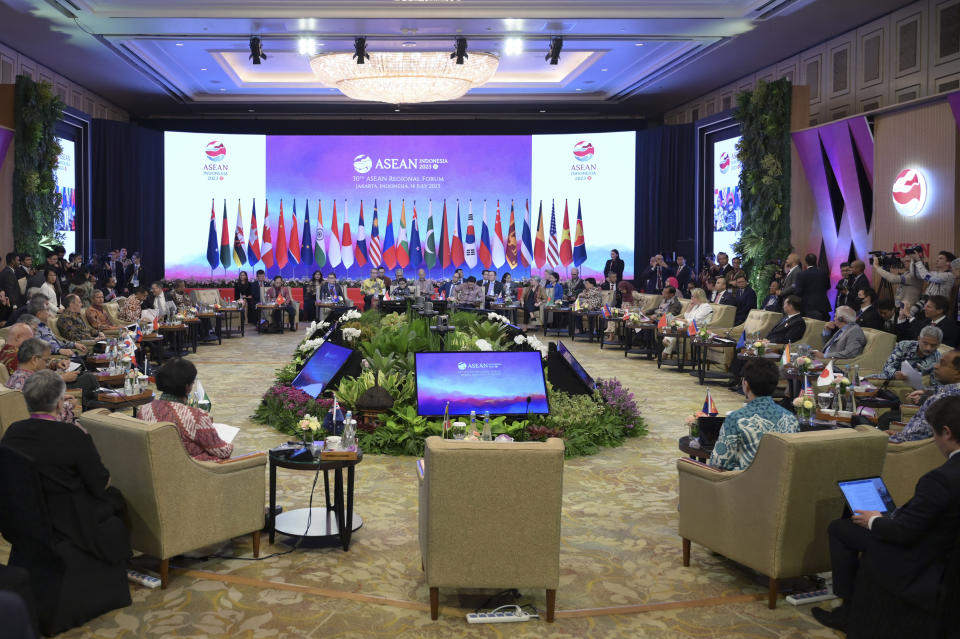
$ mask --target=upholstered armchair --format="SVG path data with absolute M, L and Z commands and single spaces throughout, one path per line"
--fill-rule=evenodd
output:
M 737 342 L 743 334 L 750 335 L 755 333 L 764 338 L 782 318 L 782 314 L 752 308 L 743 324 L 732 327 L 726 337 Z M 728 367 L 732 362 L 735 356 L 735 350 L 728 348 L 714 348 L 708 350 L 708 362 L 720 364 Z
M 80 422 L 90 433 L 115 486 L 121 491 L 127 502 L 131 544 L 133 548 L 160 560 L 161 587 L 165 589 L 169 581 L 169 557 L 252 532 L 254 557 L 259 556 L 260 532 L 264 523 L 265 467 L 268 458 L 262 453 L 240 457 L 220 463 L 196 461 L 187 454 L 175 426 L 168 422 L 148 423 L 129 416 L 98 409 L 84 414 Z
M 0 385 L 0 437 L 2 437 L 6 430 L 12 423 L 30 418 L 29 413 L 23 396 L 20 390 L 13 390 Z M 6 367 L 0 364 L 0 368 L 6 373 Z
M 431 619 L 437 619 L 439 611 L 439 588 L 545 588 L 547 604 L 546 620 L 552 622 L 555 608 L 555 594 L 559 581 L 559 565 L 564 447 L 562 440 L 551 438 L 545 442 L 499 443 L 445 440 L 435 436 L 427 438 L 419 480 L 419 540 L 423 567 L 430 593 Z
M 826 322 L 821 320 L 817 320 L 810 318 L 804 318 L 806 325 L 806 331 L 797 344 L 806 344 L 817 350 L 823 349 L 824 341 L 822 335 Z
M 197 304 L 204 304 L 212 306 L 219 304 L 224 304 L 218 289 L 195 289 L 191 291 L 190 296 L 192 301 Z
M 663 300 L 663 296 L 658 294 L 647 294 L 634 291 L 633 294 L 634 302 L 645 315 L 655 311 Z
M 896 343 L 896 336 L 888 332 L 868 328 L 862 329 L 867 340 L 862 354 L 854 358 L 835 360 L 835 367 L 838 365 L 847 366 L 860 365 L 860 375 L 874 374 L 881 371 L 884 364 L 892 352 Z
M 944 456 L 934 443 L 933 438 L 899 443 L 888 443 L 882 477 L 896 505 L 903 506 L 913 495 L 917 482 L 922 476 L 945 462 Z
M 830 570 L 827 529 L 829 522 L 842 515 L 843 497 L 836 483 L 841 480 L 881 475 L 887 444 L 887 435 L 871 427 L 860 426 L 856 429 L 842 429 L 789 434 L 771 433 L 763 435 L 754 462 L 746 470 L 724 472 L 684 459 L 678 460 L 679 486 L 679 531 L 683 544 L 683 566 L 690 566 L 691 541 L 769 577 L 768 607 L 776 608 L 779 580 Z
M 736 314 L 736 307 L 723 304 L 716 304 L 710 303 L 713 310 L 712 318 L 709 324 L 710 330 L 717 332 L 726 329 L 732 329 Z

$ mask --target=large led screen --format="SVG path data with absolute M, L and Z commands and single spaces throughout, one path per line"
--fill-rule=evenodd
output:
M 165 274 L 168 279 L 235 278 L 240 270 L 265 270 L 268 276 L 307 278 L 317 269 L 353 279 L 366 278 L 372 265 L 381 265 L 391 271 L 400 267 L 409 278 L 423 267 L 431 278 L 450 277 L 455 268 L 463 268 L 467 277 L 488 267 L 520 277 L 555 269 L 565 278 L 573 267 L 580 267 L 581 277 L 600 277 L 611 249 L 617 248 L 626 265 L 625 279 L 633 276 L 635 132 L 549 135 L 480 136 L 268 136 L 167 132 L 165 136 Z
M 547 414 L 549 410 L 542 362 L 540 352 L 422 352 L 415 355 L 417 399 L 418 414 L 423 416 L 454 415 L 467 415 L 473 410 L 482 415 L 486 410 L 495 415 Z
M 58 164 L 54 174 L 58 191 L 61 196 L 62 219 L 55 225 L 55 229 L 63 238 L 61 243 L 68 255 L 75 252 L 76 240 L 76 184 L 75 143 L 70 140 L 62 138 L 56 138 L 61 148 L 61 152 L 58 158 Z
M 742 229 L 742 219 L 740 181 L 741 165 L 737 156 L 736 146 L 741 137 L 734 137 L 714 143 L 713 154 L 714 162 L 713 243 L 714 253 L 724 252 L 733 257 L 732 245 L 739 240 Z

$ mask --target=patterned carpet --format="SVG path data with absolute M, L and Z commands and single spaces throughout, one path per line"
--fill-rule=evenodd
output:
M 524 624 L 468 625 L 462 617 L 494 593 L 441 591 L 441 618 L 434 623 L 428 618 L 428 592 L 422 576 L 417 539 L 417 496 L 414 458 L 367 456 L 357 469 L 356 512 L 365 519 L 347 554 L 336 548 L 311 548 L 263 561 L 174 559 L 171 586 L 165 591 L 132 587 L 133 604 L 61 636 L 68 637 L 554 637 L 839 637 L 814 622 L 807 607 L 796 608 L 782 601 L 773 612 L 765 606 L 766 579 L 694 545 L 691 568 L 682 568 L 677 523 L 676 439 L 685 432 L 682 418 L 702 406 L 704 391 L 689 374 L 657 369 L 654 361 L 623 358 L 623 352 L 578 342 L 570 348 L 593 376 L 618 377 L 637 394 L 651 434 L 595 456 L 565 462 L 560 588 L 557 592 L 558 621 L 551 625 L 539 620 Z M 271 429 L 251 422 L 249 417 L 277 367 L 285 364 L 300 336 L 292 334 L 261 336 L 248 333 L 246 338 L 225 340 L 223 346 L 205 346 L 191 357 L 214 404 L 213 419 L 242 427 L 235 443 L 238 452 L 267 449 L 286 440 Z M 278 474 L 278 502 L 288 509 L 307 506 L 312 475 L 282 470 Z M 722 414 L 739 406 L 743 397 L 716 389 L 715 399 Z M 249 536 L 230 543 L 223 553 L 252 557 Z M 522 591 L 524 599 L 543 611 L 543 591 Z M 264 539 L 263 554 L 287 549 L 280 535 L 272 548 Z M 0 558 L 5 558 L 10 548 L 0 543 Z

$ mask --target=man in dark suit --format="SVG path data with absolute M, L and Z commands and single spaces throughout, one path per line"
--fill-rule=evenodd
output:
M 16 273 L 16 269 L 20 266 L 19 256 L 15 252 L 11 252 L 6 255 L 6 265 L 0 273 L 0 287 L 5 293 L 7 298 L 13 307 L 20 307 L 23 303 L 23 295 L 21 294 L 19 284 Z
M 782 307 L 780 299 L 780 282 L 776 279 L 771 279 L 768 290 L 768 295 L 765 299 L 762 306 L 762 310 L 780 313 L 782 312 Z
M 815 607 L 812 614 L 821 624 L 846 632 L 850 610 L 857 595 L 854 587 L 861 569 L 882 589 L 930 614 L 935 611 L 941 579 L 946 565 L 955 548 L 960 528 L 960 453 L 960 396 L 947 396 L 927 408 L 926 417 L 934 432 L 934 443 L 947 459 L 944 464 L 921 477 L 916 486 L 914 496 L 905 504 L 888 513 L 876 511 L 856 511 L 851 517 L 834 520 L 828 528 L 834 593 L 843 599 L 842 605 L 830 611 Z
M 124 288 L 127 292 L 143 284 L 143 275 L 140 255 L 137 251 L 132 254 L 132 262 L 125 267 L 123 280 L 125 284 Z
M 781 344 L 794 343 L 800 340 L 806 331 L 806 324 L 798 309 L 802 301 L 794 294 L 785 298 L 783 302 L 784 315 L 780 322 L 772 328 L 765 338 L 770 344 Z M 742 380 L 741 375 L 742 367 L 747 360 L 735 358 L 730 367 L 730 372 L 733 378 L 728 387 L 732 390 L 738 389 L 741 385 Z
M 483 279 L 482 286 L 485 298 L 496 298 L 502 291 L 502 283 L 496 279 L 497 274 L 495 270 L 485 270 L 483 273 Z
M 875 304 L 876 300 L 876 292 L 871 288 L 862 288 L 857 292 L 860 299 L 860 310 L 857 317 L 857 323 L 863 328 L 869 328 L 879 330 L 884 330 L 884 322 Z
M 750 311 L 757 309 L 757 296 L 755 291 L 750 286 L 746 276 L 741 272 L 734 281 L 735 289 L 734 295 L 736 308 L 737 308 L 734 323 L 735 326 L 741 325 L 746 319 Z
M 849 287 L 851 282 L 851 270 L 848 262 L 841 262 L 840 267 L 841 277 L 835 286 L 837 293 L 836 295 L 834 308 L 845 305 L 849 305 L 848 302 Z
M 639 279 L 643 284 L 644 292 L 650 294 L 655 294 L 660 292 L 667 283 L 667 279 L 674 276 L 673 270 L 668 267 L 663 258 L 663 256 L 658 254 L 651 258 L 649 267 L 642 272 Z
M 827 294 L 830 289 L 829 277 L 826 272 L 817 267 L 817 256 L 811 253 L 805 256 L 807 268 L 797 275 L 795 287 L 796 294 L 800 296 L 803 301 L 804 316 L 825 321 L 829 319 L 830 305 Z
M 736 303 L 733 293 L 728 290 L 726 280 L 722 277 L 717 277 L 713 287 L 713 291 L 709 298 L 710 303 L 728 305 L 734 306 Z
M 176 306 L 171 296 L 163 290 L 161 282 L 157 281 L 150 284 L 150 290 L 142 307 L 143 310 L 154 310 L 159 317 L 176 314 Z
M 796 280 L 802 270 L 799 257 L 795 252 L 788 255 L 784 264 L 784 275 L 781 286 L 781 296 L 784 297 L 794 294 L 796 286 Z
M 924 306 L 922 316 L 915 317 L 907 321 L 900 320 L 897 327 L 898 340 L 915 340 L 919 338 L 919 332 L 923 327 L 931 324 L 940 328 L 943 333 L 942 343 L 956 348 L 960 337 L 960 328 L 953 320 L 946 316 L 949 309 L 949 301 L 944 297 L 939 295 L 929 296 Z M 901 315 L 906 311 L 902 308 Z
M 687 283 L 696 276 L 695 275 L 690 266 L 686 264 L 685 257 L 679 254 L 676 258 L 675 276 L 678 284 L 677 289 L 682 295 L 687 289 Z
M 859 311 L 859 307 L 860 303 L 858 293 L 859 289 L 871 287 L 871 283 L 864 273 L 865 269 L 865 263 L 861 260 L 856 260 L 850 263 L 850 268 L 851 272 L 850 279 L 850 284 L 848 288 L 847 304 L 856 311 Z

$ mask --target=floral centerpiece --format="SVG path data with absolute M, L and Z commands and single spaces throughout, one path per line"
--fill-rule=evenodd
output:
M 801 395 L 793 400 L 793 405 L 797 416 L 799 420 L 809 421 L 813 416 L 815 408 L 815 403 L 811 397 L 806 395 Z
M 689 415 L 685 418 L 685 425 L 688 427 L 690 436 L 695 437 L 699 436 L 698 419 L 701 417 L 706 417 L 710 415 L 702 411 L 698 411 L 693 414 Z
M 851 382 L 848 377 L 837 375 L 834 380 L 837 390 L 837 407 L 840 411 L 852 409 L 852 407 L 845 407 L 844 403 L 847 391 L 851 385 Z
M 318 435 L 323 433 L 322 423 L 318 418 L 309 414 L 305 414 L 303 418 L 297 423 L 304 443 L 308 445 L 317 439 Z
M 758 357 L 762 357 L 765 353 L 766 343 L 762 340 L 758 340 L 753 343 L 753 347 L 755 352 Z
M 796 367 L 798 372 L 802 374 L 806 374 L 810 369 L 812 365 L 812 359 L 806 356 L 802 356 L 797 358 L 796 363 Z

